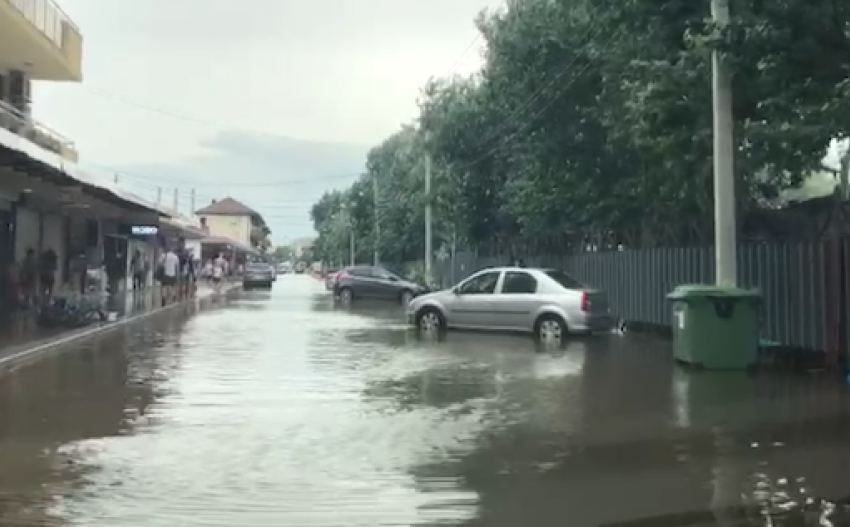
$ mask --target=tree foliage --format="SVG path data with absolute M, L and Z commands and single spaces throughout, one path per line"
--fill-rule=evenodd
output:
M 434 212 L 435 249 L 456 240 L 470 245 L 532 243 L 539 246 L 590 237 L 621 243 L 658 243 L 659 232 L 673 232 L 681 244 L 693 233 L 710 233 L 712 221 L 712 146 L 711 53 L 718 50 L 733 72 L 737 196 L 742 213 L 763 205 L 819 169 L 832 139 L 847 138 L 850 119 L 850 3 L 831 0 L 731 0 L 732 22 L 724 29 L 712 23 L 708 0 L 523 0 L 498 11 L 482 13 L 476 22 L 486 44 L 484 66 L 475 76 L 432 79 L 421 91 L 419 120 L 390 137 L 369 153 L 364 174 L 349 190 L 328 192 L 313 208 L 312 215 L 324 257 L 345 255 L 353 232 L 360 258 L 369 258 L 376 245 L 385 260 L 420 259 L 424 248 L 424 206 L 430 199 Z M 426 197 L 424 179 L 426 155 L 432 160 L 432 194 Z M 373 192 L 378 185 L 377 208 Z

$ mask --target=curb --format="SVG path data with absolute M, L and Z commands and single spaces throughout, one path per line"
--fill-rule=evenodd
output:
M 31 362 L 39 359 L 50 351 L 106 334 L 125 326 L 154 316 L 162 314 L 174 309 L 188 305 L 193 302 L 200 304 L 204 303 L 216 297 L 214 293 L 202 298 L 195 298 L 187 299 L 123 318 L 117 321 L 104 323 L 91 327 L 71 331 L 67 334 L 51 338 L 47 338 L 45 342 L 37 342 L 32 345 L 21 344 L 22 349 L 0 358 L 0 376 L 24 362 Z M 239 285 L 235 285 L 222 293 L 224 295 L 229 295 L 239 288 Z

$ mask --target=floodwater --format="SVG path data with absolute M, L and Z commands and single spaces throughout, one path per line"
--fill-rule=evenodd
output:
M 847 387 L 817 373 L 793 376 L 686 373 L 670 365 L 664 345 L 629 335 L 577 340 L 562 350 L 539 353 L 526 338 L 453 333 L 443 342 L 417 339 L 402 323 L 400 307 L 335 309 L 319 282 L 305 276 L 282 276 L 272 293 L 246 293 L 211 310 L 183 313 L 135 327 L 0 377 L 0 526 L 156 527 L 405 526 L 411 525 L 542 526 L 829 525 L 850 524 L 840 500 L 850 493 L 850 426 Z

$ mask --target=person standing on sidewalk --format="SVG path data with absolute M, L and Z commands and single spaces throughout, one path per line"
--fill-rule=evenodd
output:
M 222 289 L 222 283 L 225 277 L 227 262 L 220 253 L 213 263 L 211 279 L 215 293 L 220 293 Z
M 175 288 L 177 284 L 178 277 L 180 270 L 180 259 L 173 249 L 169 248 L 167 252 L 163 255 L 160 263 L 161 269 L 161 284 L 163 289 L 162 294 L 162 305 L 165 306 L 167 302 L 176 300 L 176 292 Z
M 189 298 L 194 296 L 194 291 L 196 279 L 196 272 L 194 258 L 190 250 L 184 249 L 182 252 L 183 254 L 181 258 L 181 276 L 182 278 L 181 285 L 182 290 L 180 295 L 184 298 Z
M 145 289 L 146 262 L 140 250 L 136 250 L 131 261 L 131 268 L 133 283 L 133 291 L 139 291 Z
M 40 290 L 44 301 L 48 301 L 52 299 L 55 287 L 56 274 L 58 270 L 58 258 L 57 254 L 52 248 L 48 248 L 41 255 L 39 263 L 39 270 Z
M 20 292 L 23 298 L 23 304 L 28 309 L 35 305 L 37 296 L 38 284 L 39 265 L 36 258 L 34 249 L 28 247 L 24 260 L 20 263 L 19 282 Z

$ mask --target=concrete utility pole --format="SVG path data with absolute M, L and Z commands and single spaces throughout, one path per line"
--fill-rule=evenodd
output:
M 720 53 L 716 50 L 712 53 L 713 126 L 714 200 L 716 284 L 724 286 L 737 286 L 736 246 L 737 242 L 736 198 L 735 193 L 733 124 L 732 107 L 732 86 L 730 72 Z M 713 20 L 721 29 L 730 23 L 729 0 L 711 0 L 711 9 Z
M 850 199 L 850 142 L 848 142 L 845 150 L 840 159 L 839 187 L 841 200 L 844 201 Z
M 356 263 L 355 237 L 354 227 L 351 214 L 349 214 L 349 240 L 350 248 L 349 246 L 350 258 L 350 265 L 354 266 Z
M 425 195 L 426 199 L 425 218 L 425 274 L 429 285 L 432 280 L 432 219 L 431 170 L 431 158 L 429 154 L 426 154 L 425 160 Z
M 341 212 L 338 218 L 343 228 L 347 227 L 349 235 L 349 265 L 353 266 L 356 265 L 356 258 L 355 235 L 353 217 L 350 205 L 346 204 L 343 204 Z
M 175 211 L 179 211 L 179 189 L 175 187 L 173 197 L 173 210 Z
M 115 173 L 113 178 L 113 182 L 116 184 L 120 183 L 119 182 L 119 174 L 117 173 Z
M 380 265 L 380 236 L 381 234 L 379 216 L 379 204 L 380 200 L 379 195 L 379 189 L 378 174 L 377 172 L 372 176 L 373 190 L 374 225 L 374 244 L 373 265 L 376 266 Z
M 157 187 L 156 205 L 161 205 L 162 201 L 162 197 L 163 191 L 162 187 Z
M 196 191 L 193 187 L 190 192 L 190 208 L 189 215 L 191 216 L 195 214 L 196 206 Z

